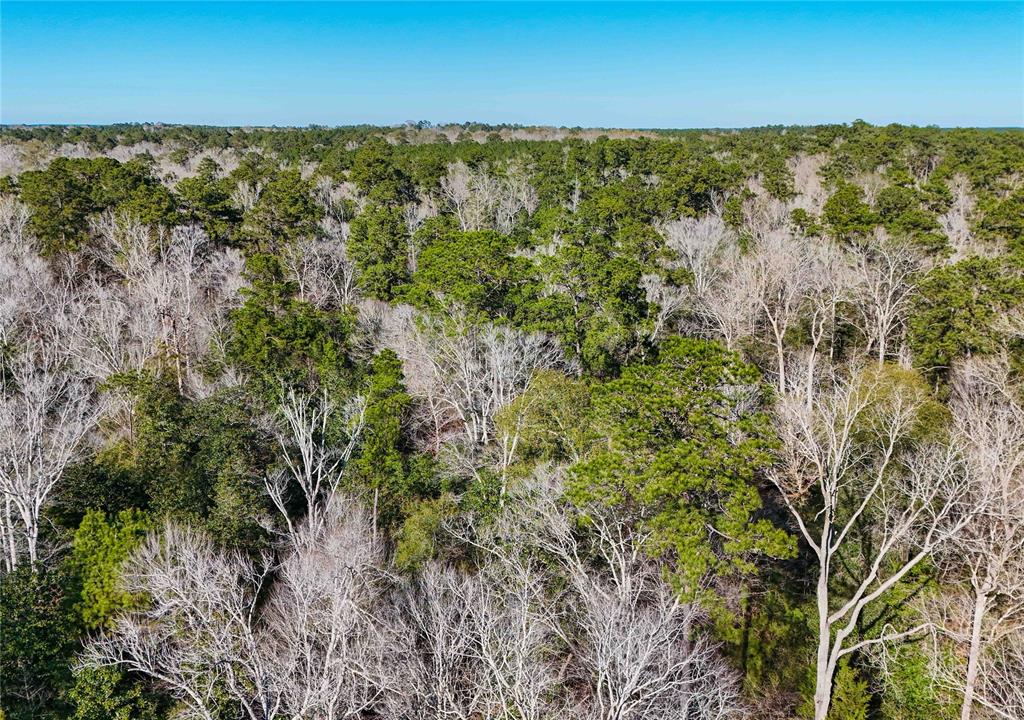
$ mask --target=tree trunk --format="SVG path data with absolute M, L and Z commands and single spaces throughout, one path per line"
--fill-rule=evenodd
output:
M 786 381 L 786 370 L 785 365 L 786 361 L 785 356 L 785 349 L 781 337 L 778 337 L 776 347 L 778 368 L 779 380 L 779 388 L 780 394 L 785 394 L 787 390 Z
M 982 627 L 988 601 L 988 593 L 979 590 L 976 594 L 968 659 L 968 663 L 963 702 L 961 713 L 961 720 L 970 720 L 974 699 L 975 686 L 977 681 L 981 649 L 981 639 Z
M 829 709 L 831 697 L 832 673 L 833 669 L 830 662 L 831 646 L 832 641 L 828 619 L 829 615 L 828 592 L 828 569 L 826 564 L 822 562 L 817 587 L 818 634 L 818 644 L 816 660 L 815 692 L 814 699 L 814 720 L 825 720 Z

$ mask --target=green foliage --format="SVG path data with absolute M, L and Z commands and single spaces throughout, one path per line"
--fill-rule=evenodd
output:
M 578 215 L 572 219 L 556 217 L 541 232 L 543 236 L 559 234 L 563 244 L 552 254 L 539 256 L 537 263 L 539 277 L 550 290 L 530 301 L 523 311 L 531 328 L 550 332 L 560 337 L 568 354 L 578 359 L 587 371 L 598 376 L 613 376 L 622 364 L 641 352 L 645 342 L 649 307 L 641 283 L 644 267 L 635 253 L 640 250 L 653 255 L 653 248 L 632 248 L 632 252 L 625 252 L 616 241 L 636 238 L 627 232 L 623 235 L 592 234 L 586 227 L 586 221 Z
M 227 347 L 228 360 L 264 385 L 268 392 L 275 395 L 281 382 L 291 385 L 307 382 L 316 377 L 333 382 L 348 373 L 344 347 L 350 326 L 350 318 L 338 312 L 325 312 L 298 298 L 298 285 L 286 276 L 283 265 L 277 256 L 257 252 L 247 258 L 245 276 L 251 285 L 241 291 L 245 299 L 243 305 L 231 314 L 232 328 Z
M 384 350 L 373 358 L 365 391 L 366 398 L 365 423 L 360 450 L 350 465 L 351 481 L 366 497 L 371 498 L 381 527 L 391 528 L 401 519 L 407 504 L 415 502 L 419 498 L 428 497 L 436 491 L 433 469 L 428 457 L 414 457 L 404 432 L 412 406 L 412 399 L 405 389 L 401 363 L 393 351 Z
M 394 560 L 397 567 L 406 571 L 414 570 L 437 554 L 438 537 L 444 520 L 452 516 L 456 511 L 456 506 L 451 497 L 443 496 L 438 499 L 419 502 L 412 507 L 403 523 L 395 535 L 396 546 Z
M 1019 189 L 1004 198 L 990 203 L 978 225 L 978 235 L 982 238 L 1004 244 L 1007 250 L 1012 253 L 1016 253 L 1024 257 L 1024 190 Z
M 880 716 L 886 720 L 951 720 L 959 716 L 959 708 L 954 699 L 944 695 L 932 678 L 925 652 L 919 645 L 907 644 L 894 649 L 889 664 L 889 672 L 885 675 L 881 693 Z
M 79 576 L 81 585 L 80 611 L 84 625 L 91 629 L 108 627 L 118 612 L 132 607 L 134 599 L 121 585 L 121 567 L 129 555 L 138 545 L 150 529 L 150 523 L 145 513 L 126 509 L 109 521 L 101 510 L 95 510 L 87 513 L 75 534 L 72 544 L 71 564 Z
M 74 575 L 65 568 L 37 569 L 22 565 L 4 575 L 0 587 L 0 674 L 4 682 L 0 703 L 7 720 L 60 720 L 68 715 L 63 695 L 71 682 L 72 656 L 77 649 L 82 628 L 79 615 L 74 606 L 74 599 L 77 594 Z
M 757 558 L 790 556 L 794 548 L 792 539 L 761 515 L 762 504 L 757 487 L 758 473 L 771 462 L 771 451 L 775 444 L 768 415 L 759 407 L 758 398 L 763 391 L 758 371 L 716 343 L 675 337 L 663 345 L 656 364 L 629 365 L 619 379 L 594 388 L 594 422 L 601 435 L 608 438 L 607 447 L 595 451 L 572 471 L 571 496 L 579 503 L 598 502 L 623 508 L 646 525 L 654 534 L 649 551 L 673 558 L 673 576 L 684 595 L 697 596 L 709 574 L 721 577 L 754 573 Z
M 222 546 L 257 553 L 268 541 L 256 520 L 268 510 L 262 475 L 278 458 L 275 444 L 254 420 L 274 407 L 283 384 L 327 391 L 332 400 L 365 395 L 365 431 L 344 475 L 345 488 L 376 509 L 377 531 L 390 542 L 402 572 L 413 573 L 430 559 L 464 562 L 469 551 L 444 531 L 445 520 L 467 513 L 485 522 L 508 504 L 504 489 L 539 462 L 570 466 L 572 502 L 613 504 L 624 519 L 652 533 L 647 549 L 689 598 L 714 577 L 724 597 L 703 596 L 712 612 L 709 628 L 743 677 L 747 693 L 787 699 L 799 691 L 812 653 L 814 609 L 808 602 L 806 554 L 782 564 L 763 560 L 793 556 L 793 540 L 768 521 L 779 509 L 761 506 L 762 472 L 776 448 L 757 371 L 714 343 L 674 338 L 657 348 L 644 277 L 653 273 L 682 288 L 687 272 L 672 265 L 658 228 L 665 221 L 720 211 L 746 250 L 752 187 L 784 202 L 795 198 L 794 158 L 823 157 L 820 176 L 832 193 L 819 216 L 798 207 L 789 216 L 792 231 L 846 244 L 863 244 L 878 228 L 933 255 L 908 314 L 909 348 L 924 376 L 887 366 L 864 374 L 882 404 L 898 386 L 928 398 L 957 358 L 1011 349 L 1016 368 L 1024 367 L 1024 343 L 999 319 L 1024 304 L 1024 195 L 1015 179 L 1024 165 L 1024 134 L 1014 131 L 875 126 L 857 123 L 734 131 L 646 131 L 640 136 L 568 133 L 561 141 L 508 139 L 510 127 L 469 123 L 437 132 L 427 124 L 396 128 L 234 128 L 139 125 L 0 128 L 5 141 L 19 141 L 25 164 L 40 167 L 61 143 L 80 143 L 101 154 L 123 143 L 150 143 L 183 167 L 203 149 L 242 158 L 228 175 L 208 158 L 170 191 L 154 177 L 154 160 L 56 159 L 43 169 L 0 180 L 0 194 L 18 196 L 31 210 L 29 230 L 46 256 L 90 250 L 92 220 L 102 212 L 129 214 L 151 226 L 154 247 L 169 224 L 199 224 L 217 245 L 245 250 L 247 286 L 219 347 L 195 365 L 215 380 L 227 364 L 245 383 L 198 398 L 153 368 L 108 379 L 102 390 L 127 401 L 125 415 L 106 419 L 98 436 L 105 442 L 66 470 L 45 513 L 47 539 L 71 551 L 2 578 L 3 718 L 158 719 L 172 712 L 167 698 L 148 694 L 153 684 L 111 668 L 68 673 L 77 647 L 133 600 L 118 585 L 119 567 L 150 523 L 172 518 L 203 528 Z M 494 469 L 487 447 L 472 472 L 446 467 L 425 446 L 401 364 L 390 350 L 370 356 L 370 338 L 353 337 L 354 309 L 328 310 L 304 301 L 284 258 L 298 240 L 319 235 L 323 210 L 302 171 L 319 163 L 313 174 L 355 184 L 359 195 L 331 208 L 351 223 L 345 250 L 366 296 L 431 312 L 455 303 L 467 308 L 470 323 L 484 321 L 557 335 L 582 377 L 542 371 L 495 419 L 499 434 L 519 434 L 515 467 Z M 403 215 L 408 203 L 440 197 L 440 178 L 458 160 L 498 178 L 511 163 L 528 170 L 540 204 L 532 215 L 520 214 L 510 234 L 462 231 L 446 208 L 410 232 Z M 832 717 L 907 720 L 954 717 L 956 709 L 928 683 L 924 654 L 906 645 L 884 679 L 857 655 L 836 676 Z M 967 176 L 976 204 L 970 219 L 989 256 L 941 265 L 947 247 L 937 218 L 953 206 L 950 180 Z M 910 627 L 905 605 L 934 581 L 927 568 L 909 575 L 862 615 L 855 638 L 876 638 L 882 626 Z M 852 529 L 831 589 L 842 596 L 861 570 L 872 541 L 872 520 Z M 948 411 L 929 398 L 909 442 L 940 438 L 948 431 Z M 841 325 L 830 349 L 841 363 L 857 353 L 853 331 Z M 259 199 L 244 215 L 232 197 L 242 183 Z M 873 443 L 870 411 L 853 439 L 867 448 Z M 885 178 L 869 205 L 860 186 L 864 177 Z M 83 252 L 71 262 L 91 263 Z
M 841 183 L 825 203 L 822 218 L 836 238 L 848 241 L 871 234 L 879 219 L 867 204 L 863 202 L 863 192 L 860 187 L 849 183 Z
M 815 622 L 813 604 L 796 592 L 800 580 L 791 574 L 792 569 L 772 566 L 754 583 L 744 582 L 739 585 L 738 607 L 732 612 L 713 612 L 714 634 L 723 644 L 722 649 L 732 660 L 746 688 L 755 691 L 759 688 L 799 688 L 804 683 L 809 659 L 813 654 L 814 640 L 812 629 Z
M 298 168 L 278 173 L 264 188 L 253 206 L 244 216 L 243 231 L 247 238 L 261 251 L 272 251 L 299 238 L 315 235 L 323 210 L 312 200 L 312 185 L 302 177 Z
M 546 370 L 535 374 L 528 390 L 497 414 L 496 423 L 498 429 L 512 435 L 518 428 L 520 439 L 519 452 L 525 461 L 575 462 L 580 459 L 593 441 L 589 418 L 590 390 L 586 382 L 568 377 L 557 371 Z
M 384 204 L 398 205 L 411 199 L 413 188 L 409 177 L 395 165 L 393 148 L 380 138 L 373 138 L 361 146 L 356 152 L 352 162 L 350 177 L 360 190 L 372 200 Z
M 174 200 L 170 193 L 151 176 L 145 164 L 137 160 L 123 164 L 108 158 L 89 159 L 56 158 L 45 170 L 24 172 L 19 177 L 20 197 L 31 210 L 30 229 L 40 243 L 43 254 L 78 250 L 89 241 L 89 217 L 108 209 L 127 213 L 148 225 L 169 225 L 177 220 Z
M 235 207 L 231 199 L 232 184 L 229 178 L 218 178 L 215 163 L 207 158 L 200 165 L 197 176 L 182 179 L 175 188 L 180 200 L 182 220 L 188 223 L 199 223 L 214 242 L 222 244 L 233 244 L 242 218 L 240 211 Z
M 852 664 L 841 662 L 835 674 L 832 691 L 832 700 L 828 715 L 829 720 L 867 720 L 871 698 L 867 682 Z
M 347 247 L 348 252 L 360 274 L 360 285 L 368 296 L 383 300 L 392 300 L 396 287 L 407 281 L 407 258 L 408 252 L 407 231 L 400 207 L 370 206 L 352 221 Z
M 150 501 L 146 479 L 136 472 L 133 444 L 126 440 L 119 440 L 105 446 L 68 468 L 61 482 L 55 490 L 55 499 L 48 516 L 61 527 L 71 530 L 76 529 L 90 510 L 100 508 L 111 514 L 136 508 L 143 509 L 148 507 Z
M 83 668 L 75 672 L 73 687 L 69 690 L 69 697 L 74 707 L 74 714 L 69 716 L 73 720 L 162 720 L 168 716 L 168 704 L 167 700 L 147 690 L 142 682 L 131 678 L 119 669 L 108 667 L 98 668 Z
M 181 396 L 174 385 L 166 379 L 156 378 L 141 389 L 136 404 L 136 430 L 132 471 L 144 478 L 150 499 L 150 508 L 154 514 L 203 525 L 225 544 L 257 547 L 264 541 L 258 518 L 269 509 L 263 486 L 263 473 L 270 463 L 273 446 L 269 439 L 258 432 L 252 423 L 253 409 L 238 390 L 219 393 L 199 401 L 189 401 Z
M 939 232 L 939 224 L 935 214 L 921 207 L 921 196 L 914 188 L 900 185 L 894 185 L 883 189 L 877 195 L 875 205 L 882 223 L 893 236 L 907 238 L 924 249 L 932 252 L 940 252 L 946 249 L 946 239 Z
M 525 261 L 511 256 L 512 247 L 509 238 L 492 231 L 454 232 L 443 235 L 425 247 L 419 255 L 418 268 L 413 279 L 413 294 L 424 303 L 429 303 L 433 292 L 470 309 L 487 315 L 512 314 L 517 306 L 515 291 L 526 281 L 527 265 Z
M 1024 303 L 1024 277 L 1015 265 L 999 259 L 970 258 L 952 265 L 935 268 L 923 278 L 909 313 L 908 340 L 918 366 L 930 377 L 944 377 L 954 359 L 970 354 L 994 352 L 1000 345 L 1001 337 L 996 321 L 1009 310 Z
M 859 671 L 844 658 L 837 667 L 833 681 L 831 702 L 827 716 L 829 720 L 868 720 L 871 702 L 871 695 L 868 684 Z M 809 720 L 814 717 L 813 688 L 813 671 L 805 685 L 806 689 L 804 701 L 799 708 L 799 716 Z

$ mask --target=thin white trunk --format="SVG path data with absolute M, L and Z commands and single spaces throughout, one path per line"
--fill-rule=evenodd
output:
M 976 593 L 968 660 L 968 665 L 965 683 L 964 697 L 961 712 L 961 720 L 970 720 L 974 699 L 975 688 L 977 682 L 982 644 L 981 640 L 982 628 L 989 597 L 986 592 L 980 590 Z

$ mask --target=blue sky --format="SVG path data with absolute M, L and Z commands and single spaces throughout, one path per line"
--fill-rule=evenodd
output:
M 7 123 L 158 121 L 180 123 L 279 125 L 472 121 L 612 127 L 716 127 L 852 121 L 991 126 L 1024 125 L 1024 3 L 618 3 L 346 3 L 254 2 L 37 3 L 3 0 L 0 11 L 0 121 Z

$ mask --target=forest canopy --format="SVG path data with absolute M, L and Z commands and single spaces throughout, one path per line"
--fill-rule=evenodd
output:
M 141 125 L 2 127 L 0 134 L 0 719 L 218 720 L 483 718 L 924 720 L 1024 718 L 1024 132 L 855 123 L 739 130 L 598 130 L 479 124 L 278 128 Z

